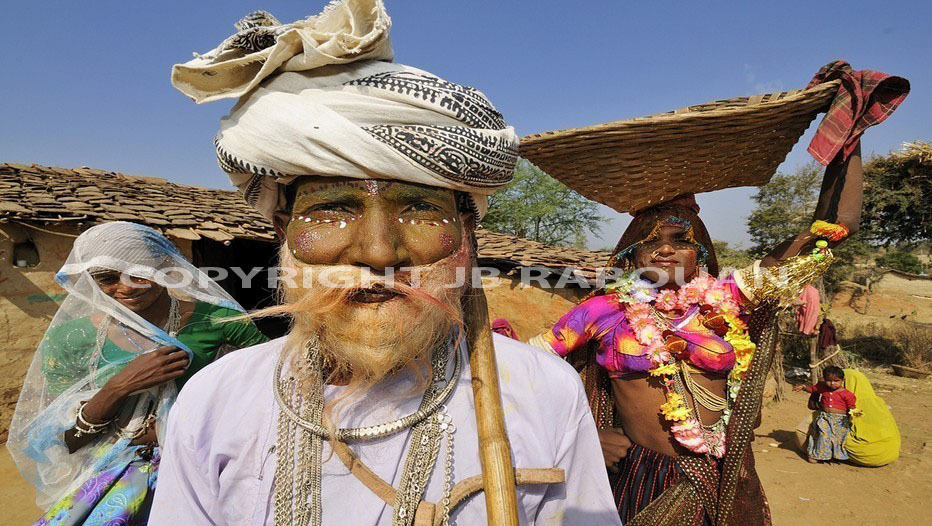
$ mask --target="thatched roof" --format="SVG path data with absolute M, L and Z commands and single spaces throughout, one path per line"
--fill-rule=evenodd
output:
M 0 164 L 0 222 L 14 222 L 50 225 L 68 223 L 84 227 L 97 223 L 120 220 L 142 223 L 161 230 L 169 237 L 193 240 L 204 238 L 222 242 L 236 238 L 274 242 L 275 236 L 271 223 L 246 204 L 238 192 L 176 184 L 163 179 L 131 176 L 119 173 L 85 168 L 66 169 L 36 165 Z M 577 269 L 590 280 L 609 257 L 606 253 L 550 246 L 513 236 L 480 229 L 477 233 L 480 263 L 510 270 L 519 267 L 542 267 L 557 273 L 568 267 Z

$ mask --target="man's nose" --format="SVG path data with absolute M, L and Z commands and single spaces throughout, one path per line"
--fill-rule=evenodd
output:
M 401 228 L 401 224 L 394 220 L 386 213 L 369 213 L 360 220 L 355 233 L 357 237 L 355 241 L 351 264 L 368 267 L 381 273 L 386 269 L 404 267 L 412 264 Z

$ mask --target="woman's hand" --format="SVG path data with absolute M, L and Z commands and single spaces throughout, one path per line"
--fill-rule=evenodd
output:
M 188 364 L 188 354 L 174 346 L 165 346 L 139 356 L 128 364 L 105 384 L 83 407 L 83 417 L 92 424 L 110 422 L 116 415 L 125 398 L 137 392 L 151 388 L 173 380 L 183 375 Z M 65 441 L 71 454 L 95 439 L 96 435 L 83 434 L 77 437 L 74 428 L 65 432 Z
M 139 445 L 146 445 L 157 446 L 158 444 L 155 424 L 155 417 L 149 417 L 146 422 L 146 430 L 142 435 L 132 440 L 130 444 L 134 446 Z
M 183 375 L 188 365 L 188 354 L 174 346 L 164 346 L 135 358 L 118 373 L 108 381 L 104 388 L 124 397 L 162 384 L 175 379 Z
M 611 473 L 616 473 L 620 470 L 617 465 L 626 455 L 628 450 L 632 444 L 621 428 L 609 428 L 605 429 L 599 429 L 598 433 L 606 466 Z
M 795 392 L 799 392 L 805 390 L 805 386 L 802 384 L 797 384 L 793 386 L 792 390 Z

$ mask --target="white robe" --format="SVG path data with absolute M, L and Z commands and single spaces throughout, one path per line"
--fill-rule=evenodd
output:
M 185 386 L 171 412 L 168 435 L 163 446 L 158 482 L 149 524 L 156 526 L 223 524 L 273 525 L 272 485 L 276 463 L 275 452 L 277 411 L 273 391 L 273 369 L 284 340 L 280 339 L 232 353 L 198 373 Z M 566 478 L 565 483 L 518 486 L 518 508 L 521 524 L 573 524 L 584 525 L 621 524 L 610 490 L 594 422 L 578 374 L 560 358 L 514 340 L 494 335 L 506 425 L 515 465 L 520 468 L 563 468 Z M 344 468 L 344 464 L 323 443 L 322 508 L 324 525 L 390 525 L 393 510 Z M 464 363 L 459 382 L 446 405 L 456 427 L 453 483 L 481 473 L 470 374 L 464 350 L 460 350 Z M 342 427 L 382 423 L 417 410 L 421 397 L 404 394 L 412 379 L 392 378 L 373 389 L 339 415 Z M 367 467 L 398 489 L 410 432 L 404 431 L 373 441 L 351 442 L 351 448 Z M 462 525 L 486 524 L 485 498 L 481 492 L 460 504 L 451 515 L 451 523 Z M 444 442 L 425 495 L 427 502 L 441 502 L 443 486 Z M 324 396 L 330 400 L 342 389 L 328 385 Z

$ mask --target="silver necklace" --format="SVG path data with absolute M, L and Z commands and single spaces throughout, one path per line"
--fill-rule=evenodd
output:
M 460 354 L 457 349 L 454 353 L 454 368 L 452 377 L 438 394 L 425 406 L 415 412 L 396 420 L 372 426 L 353 428 L 338 428 L 336 439 L 340 441 L 355 440 L 368 440 L 386 436 L 419 423 L 438 410 L 448 399 L 455 387 L 462 369 Z M 275 371 L 275 396 L 280 408 L 295 423 L 325 440 L 332 439 L 330 430 L 312 421 L 303 418 L 285 400 L 285 391 L 281 381 L 284 362 L 284 353 L 280 354 Z
M 321 424 L 323 402 L 322 358 L 317 341 L 308 342 L 308 351 L 303 368 L 311 374 L 309 387 L 315 395 L 309 400 L 302 396 L 294 374 L 282 382 L 282 372 L 285 352 L 280 354 L 276 367 L 274 391 L 280 408 L 277 443 L 277 461 L 274 486 L 275 524 L 280 525 L 319 526 L 322 521 L 321 488 L 322 442 L 331 435 Z M 445 438 L 447 443 L 443 487 L 443 524 L 448 523 L 449 505 L 452 485 L 453 439 L 455 427 L 443 404 L 449 397 L 458 381 L 461 370 L 460 349 L 454 349 L 454 371 L 450 380 L 445 379 L 449 357 L 449 346 L 447 342 L 434 350 L 431 359 L 433 370 L 432 380 L 425 392 L 418 411 L 400 419 L 376 426 L 341 429 L 336 434 L 343 440 L 366 440 L 382 437 L 412 427 L 411 439 L 393 509 L 392 526 L 408 526 L 413 524 L 417 507 L 425 491 L 438 456 L 441 441 Z

